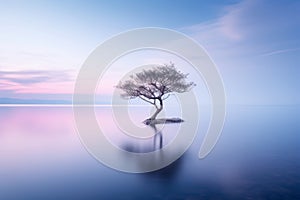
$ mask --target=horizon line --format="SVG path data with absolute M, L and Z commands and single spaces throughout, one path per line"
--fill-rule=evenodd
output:
M 0 107 L 74 107 L 72 106 L 81 107 L 101 107 L 118 106 L 126 106 L 143 107 L 153 107 L 150 105 L 144 105 L 132 104 L 134 105 L 126 104 L 128 105 L 122 104 L 115 105 L 109 104 L 74 104 L 76 105 L 72 104 L 0 104 Z

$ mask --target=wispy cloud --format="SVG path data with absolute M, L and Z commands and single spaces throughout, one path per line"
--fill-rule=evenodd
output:
M 190 34 L 200 40 L 203 41 L 220 40 L 220 39 L 224 40 L 233 41 L 240 41 L 246 39 L 248 32 L 243 29 L 245 25 L 245 19 L 246 21 L 245 15 L 251 10 L 255 7 L 255 0 L 251 1 L 247 0 L 230 6 L 225 7 L 223 11 L 223 15 L 215 19 L 202 23 L 182 28 L 182 30 Z
M 238 3 L 224 8 L 220 15 L 214 19 L 206 22 L 182 28 L 181 31 L 193 37 L 206 49 L 220 69 L 226 87 L 227 97 L 229 102 L 258 103 L 266 102 L 270 103 L 290 103 L 298 99 L 299 72 L 299 68 L 295 67 L 299 61 L 299 57 L 297 54 L 300 49 L 300 22 L 299 17 L 300 1 L 292 1 L 252 0 L 243 0 Z
M 0 79 L 1 91 L 5 90 L 14 93 L 71 93 L 72 91 L 74 79 L 74 72 L 70 71 L 53 71 L 49 70 L 45 71 L 31 70 L 25 71 L 0 71 Z
M 245 18 L 244 15 L 250 11 L 248 10 L 252 10 L 255 5 L 255 0 L 249 1 L 247 0 L 224 8 L 224 14 L 217 18 L 213 20 L 207 22 L 194 25 L 189 27 L 186 27 L 183 29 L 196 35 L 193 35 L 203 40 L 210 39 L 208 40 L 222 38 L 223 40 L 236 41 L 240 41 L 246 39 L 247 32 L 242 28 L 240 27 L 244 25 Z
M 197 24 L 187 27 L 183 27 L 181 30 L 195 38 L 211 52 L 224 56 L 233 55 L 248 55 L 255 56 L 263 54 L 266 52 L 275 52 L 279 49 L 299 49 L 300 43 L 298 35 L 300 34 L 299 25 L 300 27 L 299 14 L 300 2 L 286 2 L 285 4 L 268 0 L 245 0 L 236 4 L 225 7 L 222 14 L 217 18 L 203 23 Z
M 266 56 L 270 56 L 280 54 L 291 52 L 298 51 L 300 51 L 300 48 L 293 48 L 289 49 L 285 49 L 277 50 L 262 54 L 261 56 L 264 56 L 262 57 Z

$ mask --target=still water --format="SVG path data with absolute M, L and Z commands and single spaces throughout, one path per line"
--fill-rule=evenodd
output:
M 257 199 L 300 199 L 300 106 L 229 106 L 223 133 L 215 148 L 206 158 L 199 160 L 197 155 L 204 135 L 200 132 L 191 146 L 180 159 L 164 169 L 154 172 L 142 174 L 129 174 L 113 170 L 101 164 L 88 153 L 81 143 L 75 129 L 71 107 L 0 107 L 0 199 L 6 200 L 15 199 Z M 164 133 L 164 146 L 174 137 L 172 128 L 168 127 Z M 133 148 L 146 147 L 151 150 L 152 140 L 138 145 Z M 100 120 L 105 114 L 105 107 L 97 110 Z M 117 136 L 116 143 L 123 141 Z

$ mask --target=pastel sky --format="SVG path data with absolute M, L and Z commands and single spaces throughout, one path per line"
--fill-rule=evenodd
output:
M 130 29 L 145 27 L 160 27 L 173 29 L 184 33 L 193 38 L 205 48 L 218 67 L 223 79 L 229 103 L 248 104 L 300 104 L 300 37 L 300 1 L 294 0 L 222 0 L 201 1 L 195 0 L 186 1 L 180 0 L 159 0 L 145 1 L 131 0 L 123 1 L 119 0 L 85 1 L 13 1 L 0 1 L 0 98 L 43 99 L 58 99 L 67 100 L 71 99 L 75 78 L 83 62 L 96 47 L 111 36 Z

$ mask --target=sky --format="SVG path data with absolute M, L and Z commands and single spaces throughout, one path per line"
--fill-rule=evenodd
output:
M 186 34 L 203 46 L 218 68 L 223 79 L 228 103 L 237 104 L 300 104 L 300 87 L 300 27 L 300 2 L 296 0 L 227 0 L 197 1 L 167 0 L 139 1 L 135 0 L 119 1 L 115 0 L 99 1 L 15 1 L 11 1 L 0 1 L 0 98 L 39 99 L 52 99 L 71 100 L 76 76 L 82 64 L 92 51 L 104 41 L 121 32 L 136 28 L 149 27 L 159 27 L 172 29 Z

